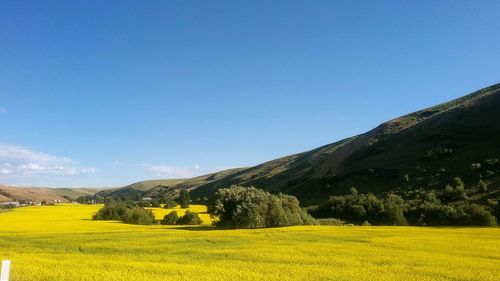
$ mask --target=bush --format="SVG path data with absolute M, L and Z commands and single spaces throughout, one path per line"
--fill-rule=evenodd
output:
M 384 222 L 385 209 L 383 201 L 378 199 L 372 194 L 360 194 L 352 191 L 350 195 L 340 196 L 333 196 L 324 204 L 318 207 L 312 214 L 316 217 L 321 217 L 323 218 L 332 217 L 353 222 L 359 224 L 363 223 L 365 221 L 380 223 Z
M 184 189 L 180 191 L 180 194 L 177 200 L 181 208 L 189 208 L 189 204 L 191 203 L 190 195 L 188 191 Z
M 152 224 L 156 221 L 153 214 L 150 210 L 146 210 L 140 207 L 137 207 L 130 204 L 116 203 L 112 203 L 106 205 L 102 208 L 93 216 L 93 220 L 118 220 L 122 221 L 126 223 L 147 225 Z
M 487 192 L 488 190 L 488 186 L 483 180 L 479 180 L 479 181 L 478 185 L 480 190 L 483 192 Z
M 151 202 L 151 207 L 156 208 L 160 208 L 161 206 L 159 201 L 155 199 L 154 198 Z
M 395 194 L 388 194 L 384 200 L 380 200 L 372 194 L 359 194 L 355 189 L 351 189 L 351 193 L 348 195 L 331 197 L 326 203 L 317 207 L 310 208 L 311 214 L 317 218 L 335 218 L 358 224 L 368 221 L 372 224 L 377 225 L 383 224 L 390 225 L 406 225 L 437 226 L 493 226 L 497 224 L 495 216 L 490 213 L 488 209 L 480 205 L 471 203 L 465 192 L 463 181 L 459 178 L 455 178 L 455 188 L 451 186 L 447 186 L 444 192 L 441 196 L 447 204 L 443 204 L 438 198 L 434 192 L 430 192 L 422 191 L 416 195 L 416 199 L 407 201 Z M 497 203 L 494 213 L 498 219 L 500 207 Z
M 418 207 L 410 211 L 409 217 L 416 219 L 415 224 L 429 226 L 492 226 L 496 225 L 496 220 L 493 215 L 481 206 L 474 204 L 469 204 L 464 202 L 460 202 L 455 204 L 445 205 L 430 203 L 425 203 Z
M 458 206 L 457 209 L 458 216 L 457 217 L 457 225 L 470 226 L 496 226 L 496 220 L 494 216 L 488 211 L 483 207 L 476 204 L 464 204 Z
M 326 218 L 324 219 L 318 219 L 316 220 L 319 225 L 327 225 L 336 226 L 340 226 L 345 224 L 345 222 L 341 220 L 332 218 Z
M 362 224 L 362 226 L 371 226 L 371 225 L 368 221 L 364 221 Z
M 126 212 L 129 208 L 132 208 L 132 206 L 128 206 L 124 204 L 109 204 L 102 207 L 104 208 L 99 209 L 97 213 L 93 216 L 93 220 L 123 220 L 124 217 Z
M 187 210 L 184 215 L 177 220 L 176 224 L 181 225 L 198 225 L 202 224 L 202 221 L 198 214 L 196 212 L 192 212 L 188 210 Z
M 163 220 L 161 222 L 162 225 L 173 225 L 177 224 L 179 217 L 176 211 L 173 211 L 168 214 L 164 216 Z
M 284 195 L 285 194 L 274 195 L 262 190 L 253 187 L 247 188 L 239 186 L 232 186 L 232 187 L 218 190 L 213 201 L 208 205 L 208 210 L 212 217 L 220 218 L 216 225 L 229 228 L 253 228 L 274 227 L 296 225 L 315 224 L 314 219 L 309 215 L 305 209 L 300 209 L 299 202 L 294 196 Z
M 123 222 L 131 224 L 146 225 L 154 224 L 155 222 L 154 214 L 150 210 L 146 210 L 142 208 L 131 208 L 133 209 L 129 209 L 125 212 L 125 216 L 123 218 Z
M 404 214 L 406 208 L 406 204 L 404 200 L 400 197 L 394 194 L 389 194 L 384 201 L 385 216 L 389 225 L 394 225 L 405 226 L 409 224 Z
M 170 200 L 166 200 L 164 205 L 163 208 L 168 209 L 175 208 L 177 206 L 177 202 L 174 201 L 169 199 Z

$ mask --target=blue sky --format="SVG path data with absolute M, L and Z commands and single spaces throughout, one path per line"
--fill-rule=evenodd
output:
M 461 96 L 488 85 L 500 82 L 500 38 L 499 1 L 1 1 L 0 7 L 0 183 L 24 185 L 62 186 L 118 186 L 145 179 L 194 176 L 230 167 L 250 166 L 282 156 L 307 150 L 366 131 L 394 117 Z

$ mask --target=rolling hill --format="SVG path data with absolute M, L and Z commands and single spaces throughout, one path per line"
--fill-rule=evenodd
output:
M 42 201 L 53 201 L 58 200 L 61 202 L 69 202 L 68 198 L 69 199 L 76 199 L 81 196 L 89 195 L 92 196 L 96 193 L 104 189 L 101 188 L 57 188 L 35 187 L 28 187 L 12 186 L 0 185 L 0 203 L 3 202 L 14 201 L 18 200 L 35 201 L 41 202 Z
M 10 186 L 0 185 L 0 202 L 15 201 L 19 200 L 34 201 L 39 201 L 37 202 L 46 201 L 53 201 L 58 200 L 62 202 L 68 202 L 68 200 L 64 198 L 60 195 L 47 188 L 28 187 L 24 187 Z
M 97 196 L 105 197 L 120 198 L 158 197 L 167 197 L 174 198 L 178 196 L 180 188 L 189 190 L 219 180 L 244 169 L 229 169 L 224 171 L 187 179 L 178 179 L 150 180 L 138 182 L 117 189 L 107 189 L 96 193 Z
M 117 197 L 139 193 L 144 196 L 166 195 L 175 196 L 180 188 L 190 189 L 193 198 L 210 197 L 216 190 L 236 184 L 246 186 L 255 186 L 274 193 L 280 192 L 297 196 L 306 205 L 322 203 L 332 195 L 346 194 L 352 186 L 356 186 L 359 191 L 380 194 L 394 192 L 404 196 L 410 196 L 414 190 L 431 190 L 439 193 L 457 177 L 461 177 L 468 187 L 475 187 L 480 179 L 486 181 L 489 187 L 487 192 L 473 192 L 472 197 L 478 201 L 500 198 L 500 87 L 499 83 L 455 100 L 422 110 L 388 121 L 365 133 L 329 144 L 309 151 L 277 159 L 249 168 L 233 169 L 190 179 L 139 182 L 113 191 L 102 191 L 97 195 Z

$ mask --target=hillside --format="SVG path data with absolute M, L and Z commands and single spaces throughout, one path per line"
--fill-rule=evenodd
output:
M 12 186 L 0 185 L 0 203 L 3 202 L 19 200 L 36 201 L 40 202 L 43 201 L 51 201 L 58 200 L 62 202 L 68 202 L 67 198 L 76 199 L 79 197 L 88 195 L 92 196 L 96 193 L 104 189 L 105 188 L 57 188 L 35 187 L 28 187 Z
M 64 198 L 55 192 L 51 190 L 46 188 L 28 187 L 24 187 L 10 186 L 0 185 L 0 202 L 14 201 L 18 200 L 35 201 L 41 202 L 42 201 L 53 201 L 58 200 L 62 202 L 69 202 Z
M 491 185 L 490 191 L 482 199 L 499 197 L 499 178 L 500 138 L 500 83 L 458 99 L 391 120 L 366 133 L 321 147 L 310 151 L 281 158 L 232 174 L 221 179 L 197 187 L 192 193 L 193 197 L 208 196 L 219 188 L 237 184 L 248 186 L 256 186 L 272 192 L 280 192 L 296 195 L 303 202 L 311 204 L 324 201 L 331 195 L 347 193 L 350 187 L 355 186 L 362 192 L 380 193 L 394 191 L 404 195 L 409 191 L 421 188 L 439 191 L 459 175 L 468 186 L 477 185 L 479 179 L 484 179 Z
M 102 197 L 123 198 L 130 198 L 151 197 L 164 198 L 162 197 L 174 198 L 178 196 L 180 189 L 186 189 L 190 190 L 199 186 L 222 179 L 234 173 L 243 170 L 241 169 L 231 169 L 223 171 L 188 179 L 176 179 L 154 180 L 150 180 L 138 182 L 116 189 L 109 189 L 101 191 L 95 194 Z
M 106 190 L 113 189 L 111 188 L 47 188 L 50 192 L 54 192 L 60 196 L 66 196 L 71 198 L 72 199 L 76 199 L 82 196 L 91 196 L 101 191 Z
M 368 132 L 305 152 L 291 155 L 248 168 L 233 169 L 190 179 L 150 181 L 136 183 L 117 190 L 99 192 L 100 196 L 124 197 L 136 195 L 149 196 L 167 195 L 174 198 L 182 187 L 190 190 L 194 199 L 211 196 L 217 189 L 234 185 L 255 186 L 276 193 L 280 192 L 297 196 L 306 205 L 322 203 L 332 195 L 348 194 L 350 187 L 356 186 L 359 191 L 380 194 L 394 192 L 404 197 L 412 197 L 417 189 L 442 193 L 446 185 L 452 183 L 455 177 L 462 177 L 473 200 L 484 203 L 487 199 L 498 199 L 500 195 L 500 98 L 500 84 L 496 84 L 455 100 L 409 114 L 386 122 Z M 476 190 L 480 178 L 488 184 L 488 191 L 483 192 Z

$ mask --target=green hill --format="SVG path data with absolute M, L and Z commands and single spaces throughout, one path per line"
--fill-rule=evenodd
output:
M 82 196 L 93 195 L 103 190 L 106 190 L 106 188 L 46 188 L 50 191 L 59 195 L 60 196 L 66 196 L 72 199 L 77 199 L 77 198 Z
M 96 195 L 101 197 L 124 198 L 156 197 L 161 198 L 165 197 L 170 198 L 174 198 L 178 196 L 180 188 L 190 190 L 197 187 L 223 178 L 243 169 L 230 169 L 219 172 L 210 174 L 188 179 L 175 179 L 153 180 L 141 181 L 121 188 L 104 190 L 97 193 Z
M 446 185 L 453 183 L 455 177 L 461 177 L 465 183 L 470 199 L 483 204 L 489 199 L 498 200 L 500 192 L 500 84 L 496 84 L 455 100 L 409 114 L 389 121 L 365 133 L 311 150 L 277 159 L 249 168 L 233 169 L 190 179 L 149 181 L 136 183 L 116 190 L 101 191 L 97 195 L 114 197 L 141 196 L 165 196 L 176 197 L 180 188 L 189 189 L 194 199 L 211 196 L 216 190 L 236 184 L 246 186 L 255 186 L 274 193 L 280 192 L 297 196 L 305 206 L 318 204 L 327 200 L 329 196 L 346 194 L 353 185 L 361 192 L 379 194 L 393 192 L 407 198 L 414 196 L 417 190 L 433 191 L 439 194 L 443 192 Z M 487 184 L 487 191 L 479 190 L 479 179 Z
M 53 201 L 57 200 L 61 202 L 68 202 L 70 198 L 73 200 L 79 197 L 84 196 L 92 196 L 98 192 L 106 189 L 103 188 L 58 188 L 36 187 L 7 186 L 0 184 L 0 202 L 13 201 L 19 200 L 34 201 Z
M 458 99 L 391 120 L 366 133 L 321 147 L 310 151 L 281 158 L 229 175 L 219 180 L 202 185 L 192 191 L 193 198 L 208 196 L 220 188 L 236 184 L 259 187 L 272 192 L 280 192 L 295 195 L 304 203 L 314 204 L 326 201 L 330 195 L 347 194 L 350 187 L 355 186 L 362 192 L 383 193 L 391 191 L 409 197 L 412 190 L 419 189 L 434 190 L 438 193 L 457 176 L 462 178 L 469 187 L 476 186 L 481 178 L 491 186 L 488 192 L 474 194 L 478 201 L 490 198 L 499 198 L 500 169 L 498 161 L 500 155 L 500 83 Z

